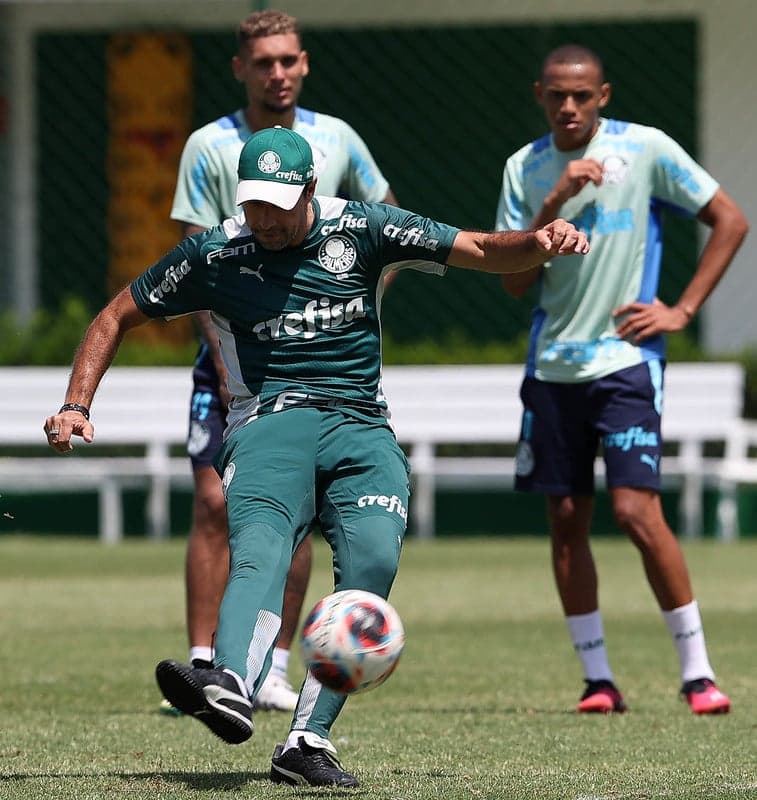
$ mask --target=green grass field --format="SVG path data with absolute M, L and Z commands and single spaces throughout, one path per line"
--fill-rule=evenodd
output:
M 395 675 L 377 691 L 350 699 L 332 734 L 344 764 L 361 778 L 362 787 L 346 794 L 366 800 L 480 798 L 546 800 L 620 800 L 626 798 L 672 798 L 683 800 L 740 800 L 757 797 L 757 579 L 757 540 L 725 545 L 707 541 L 685 545 L 708 636 L 710 655 L 735 709 L 729 716 L 696 719 L 678 697 L 677 659 L 631 546 L 620 539 L 595 543 L 611 660 L 631 710 L 622 717 L 580 717 L 571 711 L 581 690 L 581 671 L 571 651 L 549 572 L 546 542 L 540 539 L 444 539 L 430 544 L 408 541 L 392 598 L 408 631 L 406 649 Z M 242 746 L 227 746 L 192 719 L 160 716 L 153 668 L 162 657 L 186 658 L 183 628 L 183 542 L 129 541 L 113 549 L 80 539 L 0 537 L 0 798 L 18 800 L 93 800 L 121 798 L 196 800 L 344 795 L 345 790 L 297 790 L 272 785 L 267 778 L 272 748 L 288 729 L 287 715 L 258 713 L 254 738 Z M 330 590 L 329 552 L 319 541 L 309 604 Z M 292 678 L 302 678 L 298 654 L 293 655 Z

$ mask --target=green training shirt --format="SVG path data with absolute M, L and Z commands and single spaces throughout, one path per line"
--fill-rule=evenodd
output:
M 319 196 L 312 201 L 316 220 L 301 246 L 270 252 L 258 245 L 241 214 L 225 220 L 222 224 L 188 238 L 132 282 L 130 291 L 139 309 L 149 317 L 172 317 L 208 309 L 218 333 L 221 351 L 228 374 L 228 387 L 232 397 L 226 435 L 260 414 L 319 400 L 339 400 L 367 410 L 383 411 L 386 407 L 380 385 L 381 363 L 381 331 L 379 317 L 384 275 L 388 268 L 410 268 L 442 275 L 458 229 L 385 204 L 372 204 Z

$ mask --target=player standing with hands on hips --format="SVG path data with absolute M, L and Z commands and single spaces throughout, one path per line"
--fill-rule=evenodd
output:
M 209 310 L 219 340 L 231 399 L 223 445 L 215 465 L 223 478 L 229 528 L 230 574 L 220 610 L 214 667 L 208 669 L 162 660 L 156 670 L 161 691 L 176 708 L 195 716 L 226 742 L 239 744 L 253 735 L 252 703 L 265 676 L 279 628 L 285 582 L 294 550 L 316 516 L 333 553 L 335 589 L 363 589 L 387 598 L 396 573 L 406 526 L 409 497 L 408 464 L 388 423 L 381 385 L 381 333 L 379 314 L 385 271 L 403 266 L 443 275 L 448 265 L 494 273 L 531 269 L 549 257 L 588 252 L 587 238 L 561 219 L 529 232 L 487 233 L 463 231 L 392 206 L 316 196 L 313 153 L 306 139 L 287 128 L 273 128 L 254 133 L 242 147 L 236 200 L 244 212 L 203 233 L 192 235 L 121 291 L 91 323 L 76 353 L 63 409 L 44 422 L 50 445 L 60 452 L 70 451 L 72 435 L 91 442 L 94 432 L 87 410 L 125 332 L 147 320 Z M 309 674 L 305 677 L 287 740 L 274 749 L 270 779 L 291 784 L 355 787 L 359 781 L 341 767 L 328 734 L 347 697 L 327 690 Z M 394 502 L 386 506 L 360 501 L 369 495 L 387 496 Z M 249 279 L 253 269 L 263 280 Z
M 308 54 L 302 47 L 298 20 L 282 12 L 270 9 L 249 14 L 240 24 L 237 34 L 238 52 L 232 59 L 233 76 L 246 88 L 247 106 L 208 124 L 194 132 L 187 141 L 182 156 L 171 218 L 182 223 L 184 237 L 209 228 L 239 212 L 236 203 L 237 164 L 242 147 L 253 131 L 278 125 L 296 130 L 312 145 L 320 193 L 396 205 L 395 198 L 362 139 L 344 120 L 298 107 L 297 102 L 309 69 Z M 201 666 L 211 666 L 218 611 L 228 576 L 228 536 L 223 491 L 213 463 L 220 448 L 229 399 L 218 341 L 206 311 L 195 315 L 202 334 L 202 345 L 194 366 L 188 450 L 192 464 L 194 487 L 192 522 L 186 557 L 186 609 L 190 661 Z M 256 709 L 293 711 L 298 697 L 287 681 L 288 660 L 310 575 L 312 552 L 310 536 L 304 538 L 294 557 L 285 595 L 282 626 L 268 679 L 256 697 Z M 265 279 L 252 269 L 248 281 L 253 282 Z M 170 705 L 163 701 L 162 710 L 171 711 Z
M 586 686 L 577 708 L 579 712 L 623 712 L 626 707 L 609 665 L 598 601 L 598 579 L 588 539 L 594 504 L 594 462 L 600 440 L 603 446 L 607 482 L 616 521 L 640 551 L 644 569 L 678 653 L 683 696 L 695 714 L 727 713 L 731 702 L 717 687 L 683 553 L 663 514 L 660 498 L 660 417 L 663 405 L 664 334 L 684 329 L 714 289 L 747 233 L 748 225 L 739 207 L 678 144 L 657 129 L 600 117 L 611 93 L 599 56 L 584 47 L 566 44 L 547 55 L 534 90 L 552 132 L 517 151 L 506 163 L 496 220 L 497 230 L 537 228 L 560 216 L 572 221 L 591 240 L 591 253 L 584 259 L 567 258 L 502 278 L 505 289 L 517 297 L 537 283 L 539 292 L 521 397 L 525 408 L 516 462 L 516 488 L 546 494 L 554 574 L 573 645 L 582 663 Z M 661 206 L 669 204 L 693 215 L 712 229 L 694 274 L 675 305 L 669 306 L 657 299 L 661 249 Z

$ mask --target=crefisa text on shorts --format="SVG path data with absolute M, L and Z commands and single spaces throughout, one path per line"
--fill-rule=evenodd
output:
M 385 495 L 363 495 L 357 502 L 358 507 L 363 508 L 374 506 L 378 506 L 385 509 L 389 513 L 397 513 L 407 523 L 408 512 L 401 499 L 394 495 L 390 497 Z

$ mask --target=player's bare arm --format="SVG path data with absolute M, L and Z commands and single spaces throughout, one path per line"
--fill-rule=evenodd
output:
M 581 191 L 587 183 L 593 183 L 598 186 L 602 183 L 603 167 L 598 161 L 591 159 L 578 159 L 569 162 L 558 180 L 546 197 L 543 204 L 542 208 L 533 221 L 533 227 L 539 228 L 559 217 L 562 205 Z
M 585 254 L 590 250 L 587 236 L 565 220 L 557 219 L 533 231 L 508 231 L 489 233 L 462 231 L 457 234 L 447 261 L 449 265 L 494 273 L 518 273 L 530 270 L 544 263 L 548 258 L 562 255 Z
M 708 204 L 701 209 L 697 217 L 712 229 L 704 247 L 695 273 L 675 305 L 669 306 L 657 299 L 651 304 L 635 302 L 617 308 L 612 314 L 620 320 L 616 329 L 618 336 L 637 342 L 656 334 L 680 331 L 686 327 L 717 285 L 748 232 L 748 221 L 739 207 L 722 189 L 718 190 Z
M 602 165 L 594 159 L 578 159 L 569 162 L 562 174 L 546 198 L 542 207 L 533 222 L 533 228 L 543 227 L 558 218 L 563 204 L 581 191 L 586 184 L 590 182 L 600 185 L 602 180 Z M 530 270 L 503 274 L 500 279 L 506 292 L 517 298 L 522 297 L 540 278 L 543 268 L 541 264 Z
M 100 381 L 113 360 L 123 336 L 130 329 L 150 319 L 138 309 L 127 286 L 98 314 L 88 328 L 78 348 L 75 356 L 64 405 L 74 404 L 88 410 Z M 74 449 L 71 440 L 73 436 L 78 436 L 88 443 L 94 439 L 94 427 L 84 412 L 77 410 L 66 410 L 49 416 L 45 421 L 44 428 L 49 445 L 58 452 L 65 453 Z

